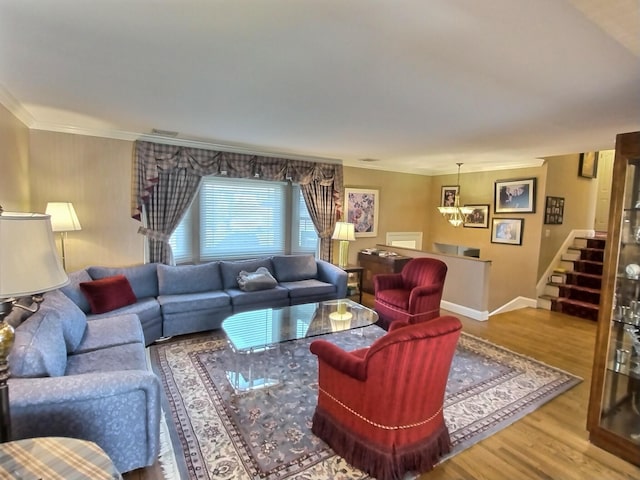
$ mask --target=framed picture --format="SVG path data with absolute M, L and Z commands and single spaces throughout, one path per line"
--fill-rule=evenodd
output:
M 547 196 L 545 204 L 545 211 L 544 224 L 563 224 L 564 205 L 565 201 L 564 197 L 559 197 Z
M 489 204 L 474 205 L 466 204 L 465 203 L 465 207 L 469 207 L 473 209 L 473 212 L 467 217 L 467 221 L 463 225 L 464 227 L 475 228 L 489 228 Z
M 355 224 L 355 237 L 376 237 L 378 228 L 379 194 L 379 190 L 371 189 L 349 188 L 345 188 L 346 222 Z
M 441 186 L 441 206 L 454 206 L 455 197 L 459 192 L 459 186 Z
M 587 153 L 581 153 L 579 161 L 579 170 L 578 175 L 582 177 L 589 178 L 596 178 L 597 174 L 598 158 L 598 152 L 589 152 Z
M 522 235 L 524 219 L 506 218 L 493 218 L 492 223 L 492 229 L 491 242 L 495 243 L 515 245 L 522 245 Z
M 494 213 L 535 213 L 536 178 L 530 178 L 528 179 L 506 180 L 496 181 L 494 193 Z

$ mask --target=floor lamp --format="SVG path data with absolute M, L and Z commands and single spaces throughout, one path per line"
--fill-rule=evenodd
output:
M 14 342 L 14 329 L 4 320 L 15 307 L 33 312 L 37 311 L 42 300 L 41 293 L 67 285 L 68 279 L 57 253 L 49 215 L 32 213 L 3 212 L 0 206 L 0 443 L 11 440 L 11 427 L 9 403 L 8 379 L 10 375 L 8 357 Z M 35 306 L 30 308 L 17 303 L 18 298 L 31 296 Z
M 66 263 L 65 240 L 68 231 L 77 231 L 81 230 L 81 226 L 72 203 L 68 202 L 48 202 L 46 209 L 46 214 L 50 215 L 53 232 L 60 232 L 62 256 L 62 264 L 66 272 Z
M 334 231 L 332 237 L 332 239 L 340 241 L 339 246 L 339 256 L 338 267 L 346 267 L 348 264 L 348 252 L 349 242 L 355 240 L 355 227 L 353 223 L 340 222 L 336 222 Z

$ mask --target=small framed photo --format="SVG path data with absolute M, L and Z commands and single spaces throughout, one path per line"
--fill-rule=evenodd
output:
M 564 197 L 557 197 L 547 196 L 545 204 L 545 211 L 544 224 L 563 224 L 564 206 L 565 201 Z
M 349 188 L 345 188 L 345 194 L 346 216 L 348 223 L 354 223 L 355 237 L 376 237 L 378 228 L 378 215 L 380 199 L 379 190 L 375 189 Z
M 459 186 L 441 186 L 441 206 L 454 206 L 455 197 L 459 192 Z
M 494 213 L 535 213 L 536 178 L 527 178 L 529 179 L 506 180 L 495 181 L 494 198 Z
M 508 218 L 493 218 L 492 223 L 492 229 L 491 242 L 496 243 L 514 245 L 522 245 L 522 236 L 524 219 Z
M 489 204 L 473 205 L 469 204 L 465 204 L 465 207 L 469 207 L 473 209 L 473 212 L 467 216 L 467 221 L 463 225 L 464 227 L 473 228 L 489 228 Z
M 588 152 L 586 153 L 581 153 L 579 161 L 579 170 L 578 175 L 582 177 L 589 178 L 596 178 L 597 176 L 598 156 L 598 152 Z

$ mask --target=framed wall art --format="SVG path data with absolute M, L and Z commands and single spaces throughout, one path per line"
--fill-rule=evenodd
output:
M 527 178 L 529 179 L 506 180 L 495 181 L 494 198 L 494 213 L 498 214 L 503 213 L 535 213 L 535 207 L 536 183 L 536 178 Z
M 559 197 L 547 196 L 545 204 L 545 211 L 544 224 L 563 224 L 564 206 L 565 201 L 564 197 Z
M 455 197 L 459 192 L 459 186 L 441 186 L 441 206 L 454 206 Z
M 491 243 L 496 243 L 514 245 L 522 245 L 522 236 L 524 220 L 523 219 L 509 218 L 493 218 L 492 223 Z
M 588 152 L 586 153 L 581 153 L 579 161 L 579 170 L 578 175 L 582 177 L 589 178 L 596 178 L 597 176 L 598 156 L 598 152 Z
M 378 228 L 378 216 L 380 197 L 379 190 L 375 189 L 349 188 L 345 188 L 346 222 L 355 224 L 355 237 L 376 237 Z
M 473 228 L 489 228 L 489 204 L 473 205 L 469 204 L 465 204 L 465 207 L 469 207 L 473 209 L 473 212 L 467 216 L 467 221 L 463 225 L 464 227 Z

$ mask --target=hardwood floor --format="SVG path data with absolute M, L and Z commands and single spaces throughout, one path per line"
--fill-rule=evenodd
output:
M 496 315 L 485 323 L 462 317 L 464 331 L 567 371 L 583 378 L 583 382 L 515 423 L 448 460 L 430 472 L 421 476 L 419 480 L 523 480 L 527 479 L 554 480 L 597 480 L 640 479 L 640 469 L 591 444 L 586 429 L 586 420 L 596 327 L 594 322 L 544 310 L 528 308 Z M 125 480 L 157 480 L 163 478 L 158 465 L 125 474 Z M 371 296 L 365 296 L 363 303 L 371 305 Z

